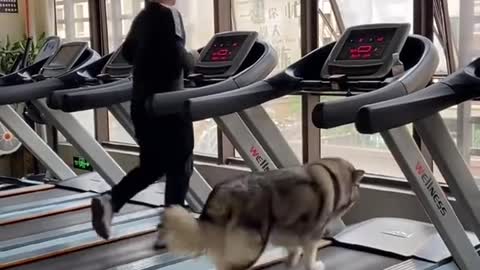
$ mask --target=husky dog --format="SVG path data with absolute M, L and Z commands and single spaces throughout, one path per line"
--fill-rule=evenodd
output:
M 326 228 L 328 223 L 343 216 L 359 198 L 359 184 L 365 172 L 358 170 L 346 160 L 338 158 L 324 158 L 319 161 L 302 166 L 258 173 L 253 173 L 227 181 L 216 186 L 211 193 L 198 220 L 181 207 L 172 207 L 165 210 L 164 217 L 163 237 L 168 249 L 173 253 L 196 256 L 207 255 L 214 261 L 217 270 L 242 270 L 251 268 L 259 258 L 269 243 L 287 248 L 288 252 L 287 264 L 292 268 L 298 264 L 303 251 L 306 270 L 322 269 L 324 265 L 316 260 L 318 245 L 327 232 Z

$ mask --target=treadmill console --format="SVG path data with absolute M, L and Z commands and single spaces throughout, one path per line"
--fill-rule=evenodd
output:
M 119 47 L 116 51 L 110 58 L 107 63 L 104 67 L 100 74 L 102 74 L 99 76 L 107 76 L 111 78 L 112 79 L 125 78 L 130 76 L 132 71 L 132 67 L 123 56 L 122 51 L 122 47 Z
M 40 61 L 53 55 L 57 51 L 60 46 L 61 42 L 59 37 L 53 36 L 47 39 L 37 55 L 34 61 L 35 63 Z
M 373 25 L 365 25 L 352 27 L 346 30 L 331 52 L 321 72 L 321 77 L 328 80 L 331 76 L 344 75 L 351 79 L 382 79 L 390 74 L 394 61 L 393 55 L 400 52 L 403 47 L 408 36 L 410 28 L 410 24 L 377 24 Z
M 58 51 L 56 52 L 54 56 L 50 58 L 40 72 L 41 75 L 46 78 L 49 77 L 53 77 L 61 75 L 70 70 L 77 62 L 81 57 L 84 52 L 88 49 L 88 44 L 85 42 L 73 42 L 62 45 Z
M 228 32 L 217 34 L 212 38 L 205 48 L 203 48 L 200 54 L 199 60 L 195 67 L 195 73 L 200 73 L 207 77 L 217 77 L 222 78 L 229 77 L 235 74 L 240 68 L 256 41 L 258 36 L 258 32 Z

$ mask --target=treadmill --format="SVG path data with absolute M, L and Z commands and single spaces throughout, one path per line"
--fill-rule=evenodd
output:
M 24 67 L 12 73 L 0 77 L 0 86 L 14 85 L 15 84 L 25 83 L 32 79 L 32 75 L 35 75 L 39 73 L 41 69 L 53 54 L 57 51 L 61 44 L 60 38 L 55 36 L 51 36 L 46 39 L 44 45 L 40 48 L 39 52 L 33 62 L 31 66 Z
M 358 130 L 362 133 L 370 134 L 378 132 L 383 136 L 387 137 L 403 131 L 403 126 L 409 123 L 414 123 L 416 128 L 430 152 L 440 171 L 445 178 L 456 200 L 467 213 L 469 219 L 462 222 L 471 224 L 478 237 L 479 220 L 478 215 L 478 207 L 480 200 L 480 192 L 467 163 L 459 152 L 442 119 L 439 112 L 447 108 L 479 97 L 478 89 L 480 85 L 480 59 L 478 58 L 467 66 L 444 79 L 440 82 L 410 94 L 402 93 L 395 93 L 389 98 L 385 98 L 381 92 L 376 96 L 372 96 L 378 103 L 367 102 L 359 111 L 355 123 Z M 456 260 L 440 268 L 444 270 L 457 269 L 475 269 Z M 405 163 L 405 157 L 412 158 L 406 155 L 397 157 L 399 161 Z M 426 166 L 425 172 L 435 181 L 428 166 Z M 391 115 L 392 117 L 387 120 L 380 115 Z M 459 250 L 460 255 L 465 255 L 463 250 Z
M 60 39 L 55 36 L 47 38 L 44 44 L 40 49 L 32 64 L 28 66 L 19 65 L 13 72 L 5 75 L 0 78 L 0 87 L 13 84 L 25 83 L 26 81 L 31 79 L 31 76 L 38 73 L 40 69 L 52 55 L 53 55 L 60 45 Z M 24 179 L 20 179 L 2 176 L 0 182 L 0 197 L 24 192 L 34 189 L 45 188 L 46 186 L 39 184 L 42 182 L 34 181 L 39 177 Z M 8 148 L 7 152 L 14 150 L 20 145 L 16 143 L 2 143 L 4 147 Z M 18 111 L 23 109 L 23 105 L 15 109 Z M 21 61 L 23 65 L 25 63 L 25 55 Z M 27 55 L 29 46 L 28 45 L 24 54 Z M 2 124 L 2 130 L 3 128 L 3 122 Z
M 147 105 L 151 108 L 155 107 L 158 112 L 168 114 L 180 112 L 182 103 L 189 97 L 200 96 L 234 90 L 265 78 L 273 69 L 277 62 L 277 57 L 272 47 L 263 41 L 258 40 L 256 32 L 226 32 L 216 34 L 204 48 L 200 50 L 200 60 L 196 65 L 193 73 L 188 75 L 185 79 L 185 90 L 163 93 L 155 95 L 155 100 L 166 101 L 159 105 L 152 102 Z M 242 117 L 236 115 L 215 120 L 248 162 L 252 170 L 267 170 L 277 165 L 282 166 L 299 163 L 295 155 L 281 135 L 279 130 L 273 123 L 264 110 L 260 108 Z M 131 93 L 131 82 L 108 87 L 93 89 L 83 88 L 54 92 L 48 100 L 49 107 L 69 112 L 96 108 L 107 107 L 132 137 L 134 137 L 133 126 L 129 117 Z M 277 151 L 281 148 L 287 150 L 273 162 L 264 151 L 263 146 L 253 134 L 255 130 L 249 130 L 246 121 L 239 119 L 254 118 L 253 122 L 265 119 L 263 127 L 278 135 L 276 140 L 269 140 L 269 144 Z M 192 177 L 191 186 L 192 196 L 197 198 L 198 209 L 200 210 L 211 189 L 196 171 Z M 121 66 L 125 66 L 125 61 L 114 56 L 112 61 L 107 65 L 110 70 L 118 70 Z M 80 182 L 86 183 L 79 179 L 74 181 L 68 181 L 63 183 L 72 187 L 78 187 Z M 102 187 L 97 186 L 100 192 L 109 189 L 105 182 Z M 223 54 L 229 54 L 228 59 L 223 59 Z M 128 77 L 128 73 L 121 77 Z M 230 55 L 227 49 L 232 50 Z M 276 161 L 280 159 L 282 163 Z
M 17 267 L 14 269 L 106 269 L 110 267 L 114 269 L 158 269 L 162 267 L 169 269 L 183 269 L 187 267 L 204 270 L 213 268 L 205 258 L 195 259 L 174 257 L 163 250 L 155 251 L 151 248 L 155 239 L 156 227 L 159 221 L 158 215 L 162 209 L 136 204 L 131 202 L 114 218 L 113 233 L 110 242 L 99 239 L 91 228 L 88 211 L 84 209 L 76 211 L 70 210 L 45 217 L 33 216 L 29 219 L 12 223 L 2 224 L 2 230 L 8 239 L 0 240 L 0 251 L 4 257 L 0 259 L 0 270 L 4 267 Z M 246 55 L 239 53 L 233 59 L 241 59 L 237 62 L 240 68 L 233 73 L 223 78 L 213 78 L 209 81 L 204 78 L 210 87 L 225 91 L 237 82 L 247 84 L 262 74 L 266 75 L 272 70 L 276 63 L 276 56 L 270 45 L 256 39 L 256 34 L 241 32 L 217 34 L 214 39 L 241 36 L 246 37 L 255 36 L 253 47 L 246 51 Z M 28 213 L 29 207 L 33 207 L 39 201 L 30 202 L 35 195 L 31 194 L 27 196 L 0 199 L 0 204 L 12 208 L 18 208 L 17 213 Z M 270 263 L 274 260 L 282 259 L 285 255 L 282 250 L 272 249 L 263 258 L 260 264 Z M 55 195 L 51 193 L 53 199 L 43 207 L 57 208 Z M 78 90 L 88 93 L 91 88 L 86 87 Z M 87 196 L 88 192 L 73 195 L 74 196 Z M 52 93 L 50 102 L 54 100 L 55 93 Z M 209 89 L 206 83 L 202 89 Z M 116 61 L 109 59 L 108 64 Z M 67 93 L 63 90 L 58 92 Z
M 316 125 L 323 128 L 329 128 L 353 122 L 359 105 L 352 101 L 378 93 L 384 93 L 391 89 L 398 91 L 410 92 L 424 88 L 429 83 L 438 63 L 438 55 L 431 42 L 422 36 L 408 35 L 410 26 L 406 24 L 373 24 L 357 26 L 347 29 L 338 42 L 329 44 L 310 53 L 275 76 L 263 81 L 238 90 L 226 93 L 190 99 L 183 104 L 185 113 L 189 114 L 194 120 L 201 120 L 212 116 L 225 115 L 239 111 L 285 95 L 300 91 L 321 95 L 347 95 L 343 106 L 337 106 L 340 102 L 324 103 L 316 107 L 312 115 L 313 120 Z M 384 218 L 370 220 L 350 226 L 339 233 L 331 236 L 332 244 L 320 250 L 319 259 L 325 263 L 326 268 L 341 269 L 401 269 L 409 267 L 413 269 L 431 269 L 454 257 L 457 262 L 461 258 L 471 257 L 475 251 L 469 239 L 478 244 L 475 234 L 465 233 L 454 213 L 448 212 L 448 221 L 452 227 L 458 226 L 455 241 L 440 229 L 443 221 L 433 220 L 434 225 L 411 220 Z M 464 254 L 459 255 L 451 245 L 450 240 L 464 245 Z

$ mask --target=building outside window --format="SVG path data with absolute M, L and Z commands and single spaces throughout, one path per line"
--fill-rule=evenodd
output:
M 205 45 L 210 40 L 214 33 L 213 1 L 199 0 L 178 0 L 175 7 L 181 12 L 184 22 L 185 29 L 187 34 L 187 42 L 186 47 L 190 50 L 199 48 Z M 109 49 L 112 51 L 116 49 L 121 45 L 129 31 L 132 22 L 136 15 L 143 9 L 145 0 L 106 0 L 109 44 Z M 195 123 L 195 152 L 202 154 L 213 155 L 217 156 L 217 127 L 212 119 L 207 120 Z M 134 144 L 134 141 L 126 132 L 111 114 L 109 114 L 110 141 L 116 142 Z
M 62 42 L 82 41 L 87 42 L 90 46 L 90 33 L 88 0 L 55 0 L 56 20 L 56 30 L 57 34 L 62 40 Z M 78 121 L 89 131 L 93 137 L 95 133 L 94 116 L 93 110 L 86 111 L 72 113 Z M 59 137 L 59 141 L 65 141 L 64 137 L 60 135 Z
M 301 29 L 300 24 L 301 8 L 299 0 L 232 0 L 233 10 L 232 18 L 234 30 L 256 31 L 259 32 L 260 37 L 270 43 L 276 49 L 280 61 L 272 74 L 282 70 L 301 58 Z M 301 96 L 287 96 L 263 104 L 264 108 L 273 120 L 279 127 L 289 144 L 294 150 L 299 160 L 302 160 L 302 137 Z

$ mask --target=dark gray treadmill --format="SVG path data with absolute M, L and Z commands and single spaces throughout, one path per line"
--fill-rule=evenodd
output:
M 52 36 L 47 38 L 44 44 L 37 55 L 32 65 L 21 69 L 13 73 L 4 75 L 0 79 L 0 86 L 4 86 L 13 85 L 19 84 L 27 82 L 32 79 L 32 76 L 40 73 L 41 68 L 45 65 L 58 49 L 60 46 L 61 42 L 59 37 Z
M 249 84 L 265 77 L 277 61 L 276 55 L 272 47 L 266 43 L 257 39 L 257 34 L 253 32 L 229 32 L 216 35 L 205 48 L 199 51 L 207 50 L 206 54 L 213 59 L 201 59 L 194 69 L 194 73 L 189 75 L 185 81 L 185 90 L 159 94 L 146 103 L 147 108 L 153 112 L 157 111 L 161 114 L 179 113 L 183 110 L 183 102 L 188 98 L 230 91 Z M 103 87 L 76 89 L 55 92 L 50 95 L 48 102 L 50 107 L 69 112 L 106 107 L 120 103 L 129 102 L 131 98 L 132 84 L 129 79 L 123 79 L 117 84 Z M 236 38 L 246 36 L 245 40 L 238 43 L 239 50 L 232 49 L 233 55 L 227 60 L 218 60 L 209 52 L 217 48 L 215 42 L 225 36 Z M 161 102 L 165 98 L 169 103 Z
M 47 60 L 38 73 L 34 74 L 27 80 L 19 81 L 15 84 L 1 87 L 0 96 L 0 104 L 3 105 L 18 103 L 38 99 L 46 96 L 53 91 L 66 88 L 77 87 L 83 84 L 87 83 L 88 79 L 95 75 L 95 72 L 98 72 L 98 67 L 104 65 L 112 55 L 105 56 L 99 59 L 96 52 L 87 47 L 87 43 L 75 42 L 62 45 L 55 56 Z M 70 59 L 73 55 L 77 58 Z
M 54 258 L 40 261 L 37 263 L 28 264 L 19 268 L 43 269 L 43 267 L 51 268 L 52 264 L 62 268 L 62 265 L 69 264 L 68 268 L 81 269 L 85 269 L 85 265 L 81 264 L 71 264 L 72 259 L 76 261 L 77 256 L 83 258 L 88 258 L 88 269 L 104 269 L 108 266 L 114 266 L 129 262 L 129 260 L 136 260 L 140 258 L 164 252 L 164 251 L 152 252 L 151 247 L 156 235 L 150 234 L 147 242 L 143 236 L 128 240 L 117 242 L 140 246 L 145 252 L 138 251 L 135 255 L 132 249 L 115 243 L 93 248 Z M 228 77 L 228 78 L 221 78 L 216 74 L 204 74 L 200 81 L 197 74 L 195 79 L 189 78 L 197 82 L 201 81 L 201 84 L 216 84 L 217 89 L 233 89 L 238 88 L 237 83 L 245 83 L 246 79 L 253 79 L 266 75 L 276 63 L 276 57 L 271 47 L 262 42 L 257 41 L 251 45 L 254 45 L 249 54 L 245 54 L 245 60 L 240 62 L 243 66 L 237 65 L 234 75 L 242 75 L 237 77 L 237 81 L 227 79 L 230 78 L 226 74 L 233 69 L 224 70 L 221 74 Z M 60 108 L 66 104 L 78 94 L 89 93 L 93 93 L 97 100 L 96 92 L 102 95 L 107 91 L 117 90 L 122 87 L 125 87 L 127 95 L 131 94 L 131 84 L 128 78 L 120 78 L 114 82 L 102 85 L 55 91 L 50 95 L 48 102 L 51 108 Z M 85 210 L 62 214 L 40 219 L 38 220 L 43 224 L 36 224 L 35 221 L 25 221 L 16 225 L 24 227 L 30 227 L 29 223 L 39 227 L 46 223 L 65 223 L 66 225 L 73 225 L 85 218 Z M 100 98 L 100 102 L 105 102 L 106 96 L 112 97 L 112 93 L 108 93 Z M 195 90 L 204 89 L 209 89 L 207 85 L 203 88 L 198 86 Z M 120 95 L 114 94 L 114 103 Z M 26 233 L 19 232 L 15 235 L 21 236 Z M 107 104 L 111 105 L 113 99 L 110 98 Z M 203 66 L 199 65 L 197 71 L 201 71 Z M 123 257 L 124 252 L 133 253 Z M 14 226 L 7 228 L 14 231 Z M 256 65 L 255 68 L 250 68 L 250 65 Z M 126 99 L 120 101 L 128 101 L 130 96 Z M 92 106 L 91 102 L 87 101 L 85 102 Z M 103 106 L 98 103 L 94 106 Z M 65 222 L 61 221 L 65 218 Z
M 404 24 L 375 24 L 353 27 L 347 30 L 339 41 L 315 50 L 273 77 L 240 89 L 223 93 L 188 99 L 183 105 L 183 112 L 196 121 L 233 113 L 253 107 L 288 94 L 299 92 L 321 95 L 347 96 L 346 100 L 355 100 L 370 96 L 375 92 L 387 92 L 387 89 L 395 89 L 394 94 L 403 94 L 412 88 L 421 89 L 427 84 L 438 63 L 438 56 L 431 42 L 423 37 L 408 34 L 409 26 Z M 387 231 L 396 220 L 380 219 L 357 224 L 334 236 L 331 248 L 334 252 L 329 253 L 327 248 L 319 257 L 330 265 L 330 269 L 349 269 L 348 265 L 354 269 L 384 269 L 383 266 L 391 264 L 397 267 L 405 267 L 415 265 L 419 269 L 427 269 L 442 260 L 434 259 L 433 252 L 427 254 L 421 249 L 412 248 L 417 241 L 426 241 L 426 246 L 439 245 L 428 242 L 430 238 L 427 234 L 422 240 L 414 238 L 406 242 L 393 240 L 392 236 L 382 235 L 381 231 Z M 362 104 L 353 102 L 340 107 L 335 103 L 327 105 L 332 109 L 332 117 L 328 117 L 323 113 L 320 118 L 315 111 L 312 116 L 316 124 L 321 123 L 323 128 L 336 126 L 353 122 L 356 113 Z M 415 236 L 420 236 L 423 230 L 430 231 L 432 224 L 418 224 L 414 221 L 403 220 L 403 222 L 422 228 Z M 363 235 L 375 234 L 376 236 L 362 243 L 355 234 L 355 229 L 363 230 Z M 449 252 L 443 253 L 436 249 L 441 258 L 450 258 Z M 344 251 L 347 258 L 351 256 L 356 260 L 335 260 L 335 258 L 344 258 Z M 327 104 L 320 104 L 315 110 L 319 109 Z M 162 106 L 158 100 L 156 106 Z M 379 235 L 383 240 L 377 241 Z M 400 69 L 405 72 L 396 73 Z M 169 100 L 161 100 L 168 104 Z M 342 266 L 334 265 L 341 262 Z

